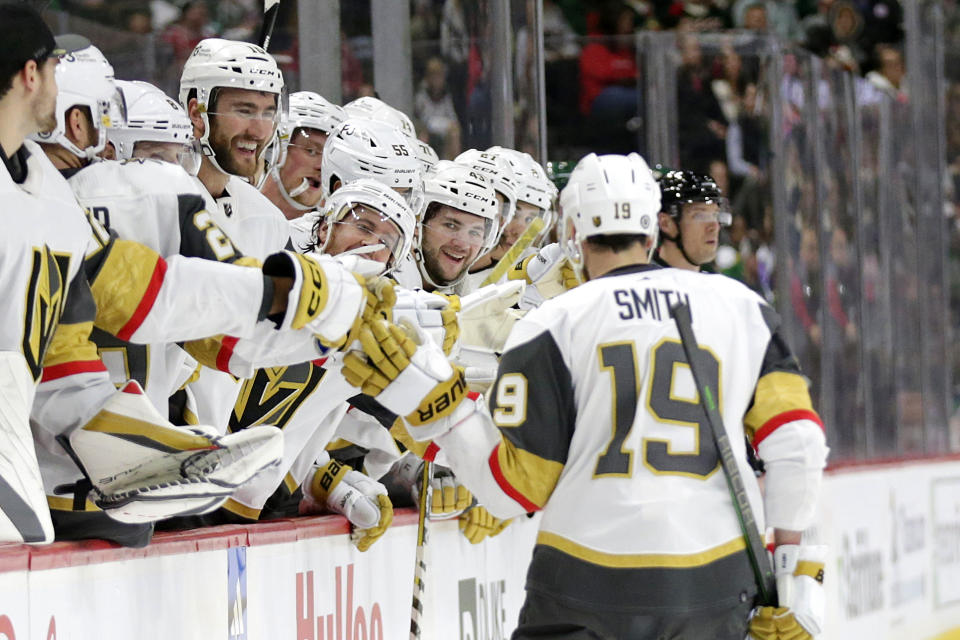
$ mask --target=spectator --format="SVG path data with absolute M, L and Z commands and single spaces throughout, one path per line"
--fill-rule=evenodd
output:
M 711 160 L 725 157 L 725 140 L 727 123 L 720 106 L 710 86 L 710 73 L 703 59 L 699 41 L 694 35 L 680 35 L 678 41 L 680 49 L 681 63 L 678 72 L 677 95 L 678 121 L 678 140 L 680 152 L 680 165 L 703 173 Z
M 582 114 L 588 118 L 588 124 L 600 140 L 608 141 L 608 146 L 604 150 L 610 152 L 628 152 L 636 148 L 627 134 L 626 123 L 637 115 L 639 95 L 637 84 L 638 72 L 633 38 L 635 15 L 631 8 L 618 1 L 606 3 L 599 14 L 598 32 L 591 34 L 595 37 L 583 48 L 580 59 L 580 109 Z
M 123 21 L 125 29 L 132 33 L 144 35 L 151 33 L 153 29 L 150 9 L 146 5 L 127 10 L 124 14 Z
M 784 39 L 791 40 L 797 40 L 801 34 L 794 3 L 780 0 L 736 0 L 731 10 L 734 27 L 762 31 L 769 31 Z
M 748 81 L 748 75 L 743 66 L 743 61 L 740 55 L 728 44 L 723 47 L 719 59 L 721 70 L 720 76 L 712 80 L 711 87 L 723 111 L 724 115 L 729 122 L 736 121 L 745 87 Z
M 887 45 L 878 45 L 875 51 L 876 69 L 867 73 L 866 78 L 873 86 L 900 101 L 904 101 L 906 97 L 906 88 L 904 83 L 905 67 L 902 54 L 897 48 Z
M 461 135 L 458 117 L 446 83 L 447 73 L 446 65 L 440 57 L 432 57 L 427 61 L 424 79 L 416 96 L 414 114 L 423 124 L 429 136 L 428 143 L 439 152 L 440 158 L 451 159 L 461 151 Z
M 192 0 L 184 5 L 181 11 L 180 18 L 166 29 L 161 36 L 162 40 L 172 46 L 174 59 L 173 66 L 177 68 L 181 68 L 198 43 L 202 40 L 216 35 L 209 23 L 209 14 L 206 4 L 201 0 Z
M 742 104 L 735 119 L 731 121 L 727 130 L 726 143 L 726 153 L 727 163 L 731 173 L 736 177 L 742 179 L 751 178 L 758 179 L 762 173 L 760 168 L 765 132 L 764 120 L 757 114 L 757 84 L 751 83 L 745 86 Z

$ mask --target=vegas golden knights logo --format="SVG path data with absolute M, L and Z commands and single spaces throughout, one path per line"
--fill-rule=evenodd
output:
M 53 252 L 45 245 L 41 248 L 34 247 L 28 287 L 25 296 L 24 330 L 22 346 L 24 355 L 34 379 L 38 379 L 41 373 L 43 357 L 60 318 L 66 297 L 67 278 L 71 254 Z
M 324 368 L 308 363 L 304 363 L 287 367 L 271 367 L 258 370 L 253 378 L 244 381 L 234 409 L 230 416 L 229 425 L 231 432 L 254 425 L 267 424 L 283 429 L 303 402 L 314 390 L 326 372 Z

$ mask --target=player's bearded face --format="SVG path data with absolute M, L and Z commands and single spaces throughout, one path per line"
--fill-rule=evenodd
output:
M 50 131 L 56 127 L 56 108 L 57 88 L 55 76 L 55 72 L 59 59 L 54 56 L 39 65 L 38 70 L 41 80 L 41 89 L 34 98 L 31 108 L 37 119 L 37 130 L 43 132 Z
M 421 245 L 424 264 L 433 281 L 442 286 L 455 281 L 475 262 L 481 249 L 485 231 L 485 220 L 481 217 L 444 206 L 423 225 L 423 239 Z
M 215 108 L 209 117 L 210 127 L 209 143 L 214 152 L 218 164 L 228 173 L 252 179 L 258 168 L 258 159 L 274 134 L 277 96 L 269 93 L 236 89 L 221 89 L 218 94 Z

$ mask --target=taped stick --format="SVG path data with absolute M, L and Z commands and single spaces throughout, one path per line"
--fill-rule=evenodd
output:
M 410 640 L 420 640 L 422 629 L 424 580 L 426 569 L 425 550 L 428 532 L 427 527 L 428 517 L 431 507 L 432 493 L 431 489 L 432 465 L 431 461 L 423 461 L 421 484 L 419 494 L 419 509 L 415 568 L 414 575 L 410 627 Z
M 258 41 L 259 45 L 267 52 L 269 45 L 275 25 L 279 8 L 280 0 L 264 0 L 264 17 Z
M 543 218 L 537 217 L 530 223 L 518 239 L 516 243 L 509 249 L 495 266 L 492 271 L 482 283 L 480 287 L 497 283 L 520 258 L 523 253 L 533 242 L 543 229 L 545 225 Z
M 709 378 L 703 369 L 701 350 L 694 336 L 690 308 L 685 302 L 671 306 L 670 313 L 674 318 L 707 422 L 710 427 L 745 542 L 747 553 L 759 591 L 758 597 L 762 606 L 777 606 L 776 579 L 751 507 L 745 488 L 716 400 L 719 396 L 719 389 L 711 389 L 708 384 Z

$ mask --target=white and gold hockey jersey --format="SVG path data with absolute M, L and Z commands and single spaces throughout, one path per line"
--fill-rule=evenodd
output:
M 737 517 L 670 309 L 678 300 L 689 303 L 698 342 L 709 363 L 708 374 L 718 383 L 720 411 L 760 527 L 764 526 L 762 499 L 742 444 L 745 433 L 756 446 L 788 423 L 798 428 L 805 438 L 822 438 L 822 425 L 811 405 L 806 381 L 778 332 L 778 316 L 763 300 L 733 279 L 643 265 L 619 269 L 548 301 L 517 322 L 508 341 L 489 400 L 489 416 L 482 410 L 436 439 L 457 475 L 497 517 L 544 511 L 526 586 L 580 608 L 665 615 L 702 608 L 725 607 L 751 599 L 756 589 Z
M 70 174 L 68 182 L 81 206 L 106 227 L 123 239 L 135 241 L 150 247 L 166 258 L 176 255 L 228 262 L 235 262 L 241 255 L 228 237 L 213 220 L 210 211 L 216 206 L 201 184 L 176 165 L 154 160 L 135 159 L 123 162 L 96 162 Z M 119 386 L 131 379 L 137 380 L 157 409 L 166 413 L 169 398 L 194 372 L 198 363 L 176 344 L 132 344 L 95 327 L 92 336 L 102 360 L 109 370 L 112 382 Z
M 220 227 L 243 254 L 262 261 L 271 254 L 291 247 L 289 222 L 272 202 L 241 177 L 230 175 L 224 193 L 214 199 L 215 205 L 211 210 L 212 219 Z M 225 432 L 230 414 L 239 392 L 239 381 L 225 372 L 226 368 L 221 366 L 201 368 L 197 379 L 189 384 L 190 393 L 195 401 L 193 409 L 196 419 L 202 424 L 210 424 Z M 187 350 L 201 361 L 204 353 L 195 346 Z M 229 349 L 219 349 L 217 357 L 229 359 Z
M 0 349 L 23 352 L 35 381 L 39 381 L 31 417 L 45 485 L 50 495 L 54 486 L 78 479 L 78 469 L 59 463 L 66 456 L 54 437 L 86 423 L 115 391 L 89 336 L 94 326 L 125 340 L 142 343 L 197 338 L 224 332 L 251 335 L 260 311 L 249 302 L 264 297 L 264 281 L 260 271 L 177 257 L 168 261 L 148 247 L 111 236 L 97 219 L 84 215 L 65 179 L 34 142 L 27 141 L 17 155 L 26 166 L 26 178 L 17 184 L 4 167 L 0 167 L 0 205 L 9 225 L 0 249 L 0 285 L 9 295 L 0 329 Z M 52 458 L 54 468 L 64 471 L 48 473 L 44 462 Z

